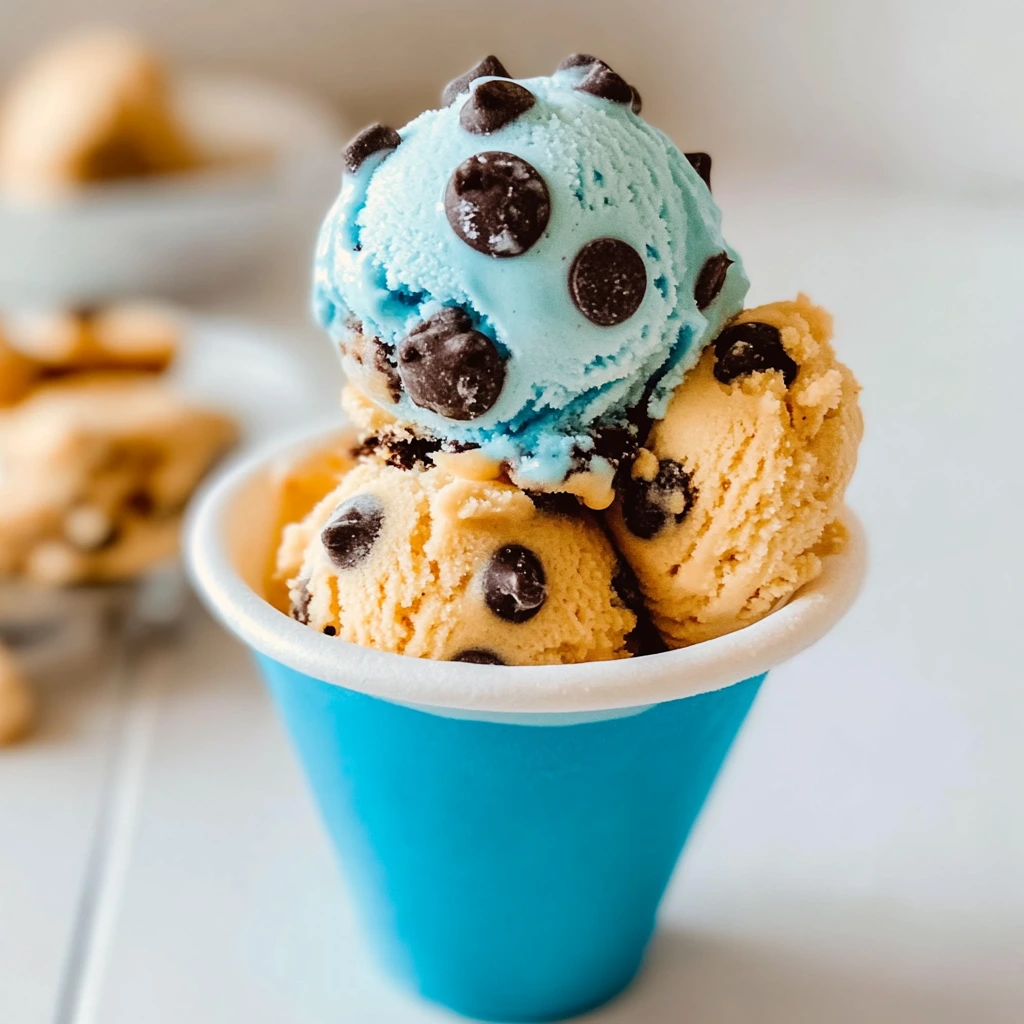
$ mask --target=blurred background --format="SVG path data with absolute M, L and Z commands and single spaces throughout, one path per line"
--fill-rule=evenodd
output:
M 569 50 L 614 54 L 625 75 L 644 80 L 648 117 L 686 145 L 706 147 L 721 160 L 758 167 L 799 165 L 848 178 L 993 196 L 1020 194 L 1024 172 L 1024 144 L 1017 130 L 1024 79 L 1016 48 L 1023 25 L 1019 7 L 1008 0 L 861 0 L 809 0 L 617 3 L 611 0 L 477 4 L 464 0 L 428 3 L 405 0 L 294 0 L 290 3 L 180 0 L 169 6 L 156 0 L 58 0 L 25 4 L 6 2 L 0 60 L 8 68 L 54 35 L 80 24 L 119 23 L 146 34 L 175 62 L 273 77 L 336 101 L 357 124 L 375 120 L 401 124 L 433 101 L 449 71 L 494 50 L 521 76 L 547 72 Z
M 838 352 L 862 381 L 867 434 L 849 499 L 868 525 L 872 574 L 854 613 L 820 645 L 772 675 L 672 886 L 649 972 L 630 997 L 594 1015 L 603 1022 L 1006 1022 L 1024 1020 L 1024 831 L 1019 573 L 1024 570 L 1018 402 L 1007 393 L 1024 343 L 1024 322 L 1011 305 L 1024 283 L 1024 9 L 1008 0 L 776 0 L 470 3 L 466 0 L 0 0 L 0 282 L 0 629 L 0 1020 L 5 1024 L 416 1022 L 448 1019 L 393 992 L 369 967 L 329 853 L 267 702 L 244 656 L 194 604 L 172 556 L 186 499 L 211 464 L 264 439 L 337 414 L 340 371 L 307 313 L 312 240 L 339 182 L 343 141 L 370 120 L 398 126 L 435 101 L 443 84 L 489 52 L 520 77 L 549 72 L 568 51 L 597 53 L 642 90 L 645 116 L 687 149 L 711 152 L 725 232 L 747 263 L 753 304 L 806 292 L 836 313 Z M 129 29 L 144 45 L 99 60 L 66 53 L 39 71 L 32 59 L 79 29 Z M 131 87 L 144 96 L 146 130 L 103 120 L 104 98 Z M 103 160 L 86 165 L 80 156 L 103 132 Z M 85 428 L 102 435 L 101 453 L 82 454 Z M 61 426 L 39 441 L 39 421 Z

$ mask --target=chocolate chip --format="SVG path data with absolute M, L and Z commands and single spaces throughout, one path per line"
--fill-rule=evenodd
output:
M 380 152 L 393 150 L 399 146 L 402 140 L 396 130 L 379 123 L 375 123 L 363 129 L 348 143 L 344 150 L 345 167 L 354 174 L 370 156 Z
M 304 625 L 309 625 L 309 609 L 312 597 L 308 585 L 309 580 L 301 580 L 295 587 L 297 593 L 293 594 L 290 612 L 292 618 Z
M 711 304 L 721 291 L 724 285 L 729 267 L 733 262 L 724 251 L 708 258 L 705 262 L 697 278 L 694 290 L 694 296 L 698 310 L 703 310 Z
M 573 53 L 564 58 L 556 67 L 556 72 L 590 65 L 599 62 L 598 58 L 589 54 L 579 53 Z
M 479 62 L 467 72 L 449 82 L 442 91 L 441 98 L 443 107 L 451 105 L 458 96 L 467 91 L 471 83 L 480 77 L 494 77 L 507 78 L 511 77 L 499 60 L 494 55 L 489 55 Z
M 447 218 L 453 230 L 468 245 L 480 252 L 497 258 L 514 257 L 526 252 L 543 234 L 550 216 L 550 198 L 544 179 L 529 163 L 509 153 L 489 151 L 473 155 L 460 164 L 449 180 L 444 201 Z
M 627 82 L 602 61 L 596 61 L 590 67 L 583 79 L 574 87 L 578 90 L 583 91 L 600 98 L 627 105 L 631 105 L 633 101 L 633 90 Z
M 506 665 L 507 663 L 497 654 L 487 649 L 477 648 L 471 648 L 463 651 L 449 659 L 454 662 L 460 662 L 476 664 L 493 665 Z
M 384 517 L 384 508 L 380 499 L 372 495 L 357 495 L 344 502 L 336 508 L 330 520 L 321 532 L 321 541 L 335 566 L 341 569 L 349 569 L 364 561 L 369 555 L 383 525 Z
M 526 622 L 539 612 L 547 597 L 546 575 L 539 559 L 532 551 L 520 545 L 512 544 L 501 548 L 493 555 L 484 572 L 482 581 L 485 602 L 492 612 L 503 620 L 519 624 Z
M 499 130 L 533 107 L 536 101 L 531 92 L 517 83 L 505 80 L 493 80 L 482 83 L 475 89 L 460 111 L 460 126 L 472 134 L 487 135 Z
M 373 361 L 374 367 L 384 378 L 390 396 L 393 402 L 398 402 L 401 396 L 401 381 L 398 371 L 391 361 L 394 355 L 394 347 L 385 343 L 379 337 L 374 337 L 372 341 Z
M 623 494 L 622 513 L 625 524 L 634 535 L 642 539 L 651 539 L 663 529 L 672 517 L 677 524 L 682 522 L 693 504 L 696 494 L 689 475 L 678 462 L 671 460 L 660 460 L 658 472 L 652 481 L 634 478 L 629 481 Z
M 587 242 L 578 252 L 569 271 L 569 290 L 574 303 L 587 319 L 600 326 L 613 326 L 630 318 L 638 309 L 645 295 L 647 284 L 647 273 L 642 257 L 631 245 L 619 239 L 604 237 Z
M 642 110 L 642 98 L 635 86 L 630 86 L 632 92 L 632 96 L 630 105 L 633 113 L 639 115 Z
M 757 372 L 776 370 L 781 372 L 786 386 L 791 386 L 798 373 L 798 365 L 786 351 L 778 328 L 763 322 L 749 321 L 732 325 L 724 330 L 714 342 L 715 362 L 714 375 L 720 382 L 728 384 L 740 377 Z
M 156 504 L 152 494 L 147 490 L 142 487 L 131 492 L 125 499 L 125 505 L 126 509 L 137 515 L 145 517 L 153 514 Z
M 710 191 L 711 189 L 711 175 L 712 159 L 709 154 L 701 152 L 685 153 L 686 158 Z
M 325 635 L 332 637 L 336 636 L 337 632 L 336 628 L 332 625 L 326 625 L 322 631 Z
M 406 391 L 414 404 L 450 419 L 462 421 L 473 419 L 487 412 L 497 400 L 504 385 L 505 364 L 491 339 L 473 329 L 469 317 L 463 310 L 454 307 L 445 309 L 414 329 L 398 349 L 399 372 Z

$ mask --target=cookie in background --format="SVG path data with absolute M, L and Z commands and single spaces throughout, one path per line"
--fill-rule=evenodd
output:
M 183 508 L 207 470 L 237 439 L 235 424 L 222 413 L 195 405 L 177 394 L 164 374 L 173 359 L 181 333 L 177 321 L 160 307 L 134 304 L 80 312 L 56 312 L 10 315 L 2 321 L 4 358 L 19 370 L 8 380 L 21 382 L 5 389 L 6 406 L 0 412 L 0 576 L 49 585 L 130 580 L 176 552 Z
M 159 58 L 141 41 L 123 30 L 92 30 L 59 41 L 32 59 L 9 87 L 0 112 L 0 189 L 12 197 L 28 199 L 49 198 L 91 183 L 172 173 L 191 169 L 203 163 L 197 148 L 173 111 L 166 72 Z

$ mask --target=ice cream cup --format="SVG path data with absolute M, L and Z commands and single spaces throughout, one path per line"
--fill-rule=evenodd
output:
M 636 976 L 654 928 L 657 908 L 684 844 L 768 670 L 815 642 L 843 615 L 857 594 L 865 564 L 865 540 L 854 516 L 846 517 L 852 539 L 843 554 L 828 557 L 823 573 L 781 609 L 738 632 L 683 650 L 624 661 L 526 668 L 415 660 L 345 643 L 302 626 L 267 604 L 259 594 L 275 530 L 271 471 L 325 438 L 321 432 L 256 454 L 209 485 L 193 509 L 188 538 L 190 568 L 197 588 L 214 614 L 253 651 L 289 732 L 362 914 L 385 964 L 423 996 L 465 1015 L 495 1021 L 548 1021 L 576 1015 L 615 996 Z

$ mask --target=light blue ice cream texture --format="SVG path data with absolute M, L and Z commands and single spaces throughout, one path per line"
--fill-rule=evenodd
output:
M 479 444 L 486 454 L 508 462 L 520 485 L 550 485 L 563 479 L 576 465 L 575 454 L 593 449 L 592 428 L 623 423 L 651 385 L 646 412 L 655 420 L 663 415 L 670 395 L 703 347 L 742 306 L 749 285 L 740 258 L 722 239 L 720 212 L 704 182 L 672 141 L 625 106 L 574 89 L 585 68 L 519 81 L 537 100 L 530 110 L 490 136 L 475 135 L 460 127 L 459 114 L 469 90 L 448 107 L 423 113 L 399 132 L 402 141 L 396 150 L 368 158 L 355 174 L 345 174 L 339 196 L 322 226 L 315 262 L 314 305 L 317 320 L 341 346 L 356 328 L 395 347 L 418 325 L 447 305 L 465 309 L 477 329 L 491 338 L 507 361 L 504 387 L 496 404 L 477 419 L 459 423 L 414 405 L 404 393 L 389 412 L 437 437 Z M 469 247 L 452 229 L 444 211 L 444 192 L 454 170 L 472 154 L 497 149 L 527 160 L 544 178 L 550 195 L 550 220 L 541 238 L 523 255 L 498 259 Z M 626 241 L 645 259 L 648 287 L 638 312 L 620 325 L 599 327 L 575 307 L 568 288 L 568 272 L 579 249 L 589 240 L 609 236 Z M 724 250 L 733 261 L 721 292 L 704 311 L 697 310 L 693 288 L 706 259 Z M 345 370 L 356 385 L 370 370 L 346 356 Z M 474 80 L 470 91 L 489 79 Z

